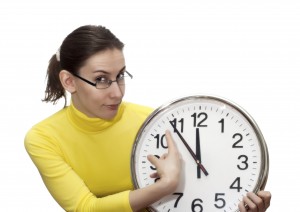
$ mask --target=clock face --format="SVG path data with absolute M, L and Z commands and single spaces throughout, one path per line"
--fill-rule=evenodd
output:
M 268 154 L 266 145 L 260 130 L 250 116 L 238 106 L 222 98 L 210 96 L 192 96 L 179 99 L 166 105 L 162 106 L 152 113 L 141 128 L 137 136 L 132 153 L 132 176 L 136 188 L 142 188 L 154 183 L 159 179 L 150 178 L 150 174 L 155 172 L 155 168 L 147 159 L 147 155 L 152 154 L 159 157 L 168 151 L 165 135 L 166 129 L 170 131 L 182 157 L 181 181 L 175 192 L 154 203 L 149 209 L 155 211 L 180 211 L 205 212 L 216 211 L 229 212 L 238 210 L 238 204 L 246 193 L 251 191 L 256 192 L 264 187 L 267 179 L 268 171 Z M 202 170 L 197 161 L 202 164 Z

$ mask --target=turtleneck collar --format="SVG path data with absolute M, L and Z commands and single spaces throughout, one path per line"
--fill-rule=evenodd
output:
M 121 104 L 118 111 L 117 115 L 111 120 L 106 120 L 98 118 L 91 118 L 87 116 L 83 113 L 77 109 L 76 110 L 75 106 L 71 103 L 69 107 L 67 109 L 67 115 L 72 124 L 77 128 L 82 131 L 93 133 L 96 133 L 101 131 L 111 126 L 117 122 L 119 121 L 122 116 L 124 109 L 124 103 Z

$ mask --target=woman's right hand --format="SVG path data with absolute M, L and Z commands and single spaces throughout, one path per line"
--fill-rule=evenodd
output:
M 169 131 L 166 131 L 166 137 L 168 148 L 168 153 L 162 155 L 159 159 L 153 155 L 149 155 L 148 159 L 156 168 L 156 172 L 149 177 L 156 178 L 161 178 L 155 183 L 150 185 L 130 192 L 129 198 L 131 207 L 133 211 L 137 211 L 141 209 L 145 208 L 167 195 L 172 194 L 176 189 L 180 181 L 181 163 L 181 157 L 176 145 L 173 140 L 171 135 Z
M 155 183 L 158 183 L 162 185 L 164 190 L 166 193 L 165 195 L 170 194 L 174 192 L 178 185 L 180 180 L 181 162 L 181 157 L 176 145 L 171 135 L 170 131 L 166 130 L 166 137 L 168 148 L 168 153 L 163 154 L 160 158 L 155 157 L 154 155 L 150 155 L 149 154 L 148 159 L 156 168 L 156 172 L 150 175 L 150 177 L 155 178 L 161 178 Z

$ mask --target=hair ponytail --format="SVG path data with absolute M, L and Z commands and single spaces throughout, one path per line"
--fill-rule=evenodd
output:
M 53 102 L 53 104 L 56 104 L 58 100 L 62 97 L 64 97 L 65 101 L 65 107 L 66 105 L 66 92 L 62 85 L 60 81 L 59 74 L 62 69 L 61 68 L 60 62 L 58 61 L 57 56 L 55 53 L 50 59 L 47 71 L 47 77 L 46 75 L 47 80 L 47 84 L 45 92 L 45 96 L 43 100 L 42 98 L 42 101 L 49 102 Z

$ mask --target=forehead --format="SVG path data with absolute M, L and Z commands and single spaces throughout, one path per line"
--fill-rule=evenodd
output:
M 99 71 L 103 71 L 108 73 L 112 73 L 120 71 L 125 65 L 125 61 L 124 56 L 122 51 L 117 49 L 107 49 L 109 50 L 102 51 L 97 53 L 93 55 L 85 61 L 85 64 L 81 67 L 79 71 L 82 73 L 91 73 Z

